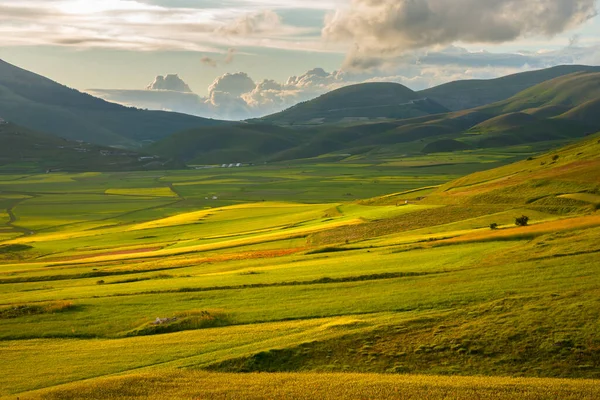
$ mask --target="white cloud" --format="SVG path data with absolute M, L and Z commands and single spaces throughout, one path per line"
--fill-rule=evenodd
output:
M 188 97 L 163 98 L 159 108 L 185 112 L 205 117 L 236 120 L 262 116 L 280 111 L 303 101 L 309 100 L 327 92 L 347 85 L 366 82 L 394 82 L 403 84 L 414 90 L 420 90 L 448 82 L 463 79 L 489 79 L 510 74 L 562 64 L 600 63 L 600 43 L 593 46 L 579 47 L 575 43 L 558 51 L 507 53 L 494 53 L 482 51 L 473 52 L 459 47 L 452 46 L 436 51 L 419 51 L 389 60 L 385 68 L 366 72 L 338 71 L 328 72 L 320 68 L 315 68 L 299 76 L 291 76 L 285 83 L 267 79 L 256 84 L 246 73 L 225 74 L 217 78 L 208 89 L 209 96 L 205 99 L 198 96 L 194 101 Z M 130 100 L 123 102 L 124 91 L 114 93 L 94 91 L 103 98 L 131 105 L 136 103 Z M 144 102 L 138 97 L 139 104 L 148 108 L 148 101 Z M 156 94 L 153 98 L 156 104 Z
M 227 49 L 233 46 L 260 46 L 274 48 L 289 48 L 291 43 L 298 43 L 298 48 L 311 49 L 321 49 L 317 34 L 306 36 L 312 29 L 289 26 L 283 23 L 277 12 L 270 9 L 256 10 L 257 3 L 238 1 L 227 7 L 220 6 L 218 1 L 203 8 L 170 6 L 163 2 L 150 3 L 139 0 L 1 0 L 0 5 L 0 46 L 44 45 L 67 46 L 81 48 L 111 48 L 144 51 L 159 50 L 184 50 L 227 54 Z
M 377 67 L 388 58 L 393 58 L 413 50 L 423 49 L 460 42 L 467 43 L 502 43 L 515 41 L 520 38 L 540 35 L 550 37 L 566 31 L 582 24 L 596 15 L 596 0 L 407 0 L 352 0 L 350 7 L 339 9 L 328 17 L 322 34 L 325 38 L 334 42 L 345 42 L 352 45 L 345 66 L 352 69 L 363 70 Z

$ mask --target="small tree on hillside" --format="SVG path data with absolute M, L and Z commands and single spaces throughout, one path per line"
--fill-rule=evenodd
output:
M 498 224 L 496 223 L 491 223 L 490 225 L 490 229 L 493 230 L 499 229 L 498 228 Z
M 530 218 L 524 215 L 523 216 L 516 218 L 515 223 L 518 226 L 527 226 Z

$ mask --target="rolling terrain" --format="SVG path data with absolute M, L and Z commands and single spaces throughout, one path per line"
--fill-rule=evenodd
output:
M 567 75 L 580 72 L 600 72 L 600 67 L 576 65 L 565 65 L 534 71 L 526 72 L 488 80 L 465 80 L 452 82 L 417 92 L 395 83 L 371 83 L 349 86 L 331 92 L 316 99 L 301 103 L 287 110 L 262 118 L 263 121 L 281 125 L 309 125 L 357 120 L 380 119 L 403 119 L 452 111 L 467 110 L 506 100 L 525 90 L 544 82 Z
M 579 72 L 600 72 L 600 67 L 579 65 L 564 65 L 535 71 L 519 73 L 495 79 L 485 80 L 465 80 L 448 83 L 418 92 L 420 96 L 431 98 L 448 109 L 454 111 L 466 110 L 505 100 L 535 85 L 563 76 Z
M 156 111 L 149 111 L 130 108 L 107 102 L 59 84 L 44 77 L 19 68 L 0 60 L 0 117 L 4 119 L 31 129 L 63 137 L 72 140 L 83 140 L 94 144 L 134 148 L 146 141 L 154 141 L 166 137 L 175 132 L 195 127 L 224 124 L 224 122 L 181 114 Z
M 0 355 L 11 374 L 0 375 L 0 396 L 23 399 L 208 397 L 213 398 L 290 398 L 389 397 L 437 399 L 453 398 L 596 399 L 600 394 L 598 236 L 600 232 L 600 133 L 578 142 L 487 171 L 468 174 L 466 164 L 445 164 L 444 155 L 392 160 L 375 164 L 313 163 L 190 171 L 25 175 L 0 175 L 0 194 L 6 222 L 0 244 Z M 458 151 L 451 156 L 471 160 L 478 155 Z M 529 216 L 527 226 L 515 226 L 515 217 Z
M 64 171 L 120 171 L 154 169 L 168 169 L 182 166 L 166 159 L 132 151 L 99 146 L 81 141 L 72 141 L 48 134 L 36 132 L 10 123 L 0 124 L 0 139 L 3 145 L 0 149 L 0 167 L 4 173 L 38 172 L 43 171 L 53 172 Z
M 421 97 L 415 92 L 400 84 L 394 83 L 367 83 L 348 86 L 335 90 L 310 101 L 302 103 L 280 113 L 265 117 L 260 120 L 281 125 L 299 125 L 325 124 L 375 119 L 403 119 L 446 112 L 448 110 L 431 99 Z
M 529 146 L 534 151 L 540 151 L 581 138 L 600 129 L 600 124 L 595 112 L 598 107 L 600 72 L 577 72 L 541 83 L 503 101 L 468 110 L 433 114 L 403 119 L 393 118 L 377 122 L 351 122 L 299 127 L 270 125 L 260 121 L 251 121 L 231 127 L 215 128 L 199 128 L 175 134 L 148 147 L 148 152 L 194 164 L 249 163 L 296 160 L 320 157 L 339 159 L 339 156 L 379 159 L 458 151 L 499 149 L 515 146 Z M 397 84 L 392 91 L 379 90 L 380 84 L 368 84 L 344 88 L 293 109 L 299 119 L 311 118 L 335 105 L 344 107 L 337 110 L 351 110 L 356 106 L 363 110 L 373 110 L 363 105 L 370 102 L 376 108 L 400 97 L 413 102 L 417 94 Z M 367 92 L 381 93 L 379 106 Z

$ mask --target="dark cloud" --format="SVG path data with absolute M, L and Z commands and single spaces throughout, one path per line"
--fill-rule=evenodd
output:
M 207 56 L 203 56 L 200 61 L 203 65 L 215 68 L 217 65 L 218 64 L 216 60 Z
M 237 49 L 233 48 L 229 48 L 228 51 L 224 61 L 226 65 L 227 64 L 231 64 L 234 60 L 235 54 L 237 53 Z
M 595 0 L 392 0 L 353 0 L 349 9 L 340 11 L 328 17 L 323 32 L 324 37 L 332 41 L 354 42 L 355 46 L 349 53 L 346 67 L 364 69 L 378 66 L 377 58 L 384 59 L 397 56 L 407 51 L 432 47 L 436 45 L 446 45 L 459 41 L 467 43 L 501 43 L 532 35 L 553 36 L 583 23 L 596 15 Z

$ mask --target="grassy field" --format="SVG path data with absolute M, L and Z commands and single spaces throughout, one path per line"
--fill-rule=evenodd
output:
M 409 165 L 416 160 L 399 160 L 369 165 L 364 161 L 188 171 L 27 175 L 0 175 L 0 217 L 0 357 L 7 372 L 0 375 L 0 395 L 7 399 L 134 398 L 224 398 L 575 399 L 600 398 L 600 278 L 598 268 L 599 245 L 600 147 L 596 138 L 521 162 L 464 177 L 463 167 Z M 530 216 L 529 227 L 515 227 L 515 217 Z

